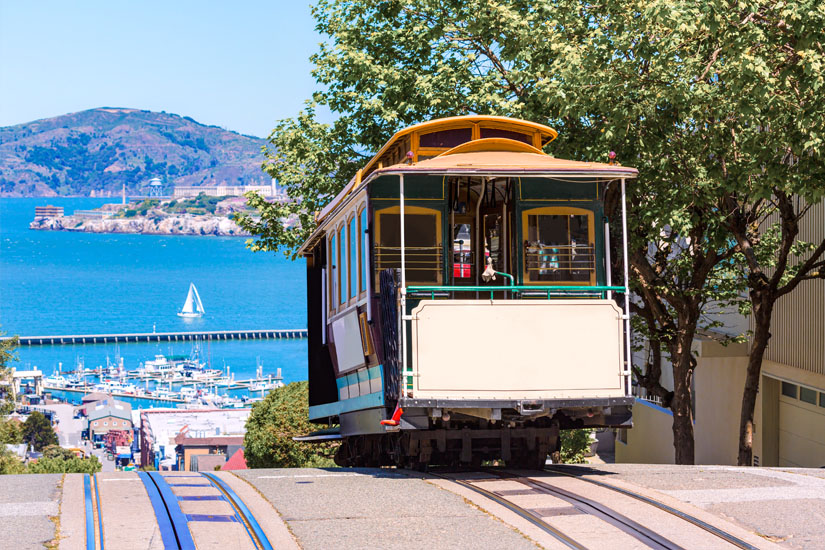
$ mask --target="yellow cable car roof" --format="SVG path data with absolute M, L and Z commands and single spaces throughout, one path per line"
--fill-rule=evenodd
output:
M 463 143 L 435 157 L 413 164 L 398 164 L 386 167 L 380 166 L 379 159 L 402 138 L 415 132 L 424 133 L 458 127 L 467 124 L 486 123 L 517 132 L 521 130 L 539 133 L 542 146 L 553 141 L 559 133 L 547 126 L 529 121 L 499 116 L 479 115 L 468 115 L 433 120 L 408 127 L 396 133 L 381 149 L 318 214 L 315 220 L 319 223 L 331 213 L 362 181 L 382 173 L 397 172 L 424 173 L 436 170 L 440 173 L 448 170 L 457 173 L 470 173 L 482 170 L 512 173 L 544 173 L 548 171 L 563 173 L 586 172 L 597 172 L 596 176 L 635 177 L 637 173 L 635 169 L 606 164 L 559 160 L 544 154 L 540 149 L 524 143 L 504 138 L 482 138 Z M 502 152 L 517 156 L 501 156 Z M 461 154 L 474 156 L 457 158 Z
M 436 157 L 413 164 L 399 164 L 374 171 L 375 177 L 387 173 L 416 173 L 469 175 L 473 173 L 487 174 L 522 175 L 584 176 L 601 179 L 634 178 L 639 174 L 635 168 L 601 163 L 575 161 L 555 158 L 538 151 L 528 145 L 510 140 L 511 144 L 521 145 L 524 149 L 476 150 L 483 145 L 480 140 L 461 145 Z

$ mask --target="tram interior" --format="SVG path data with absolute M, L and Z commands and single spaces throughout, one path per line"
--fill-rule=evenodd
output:
M 561 206 L 527 210 L 523 215 L 521 251 L 516 242 L 518 234 L 516 204 L 516 178 L 451 177 L 445 179 L 449 195 L 445 209 L 408 205 L 405 209 L 405 256 L 407 283 L 411 285 L 451 285 L 455 286 L 508 285 L 517 281 L 522 284 L 565 284 L 596 285 L 596 246 L 594 240 L 593 211 Z M 377 209 L 377 233 L 375 243 L 375 278 L 382 269 L 401 267 L 400 207 Z M 448 217 L 447 227 L 451 234 L 452 248 L 445 261 L 443 246 L 450 243 L 441 240 L 442 212 Z M 513 282 L 495 273 L 513 274 Z

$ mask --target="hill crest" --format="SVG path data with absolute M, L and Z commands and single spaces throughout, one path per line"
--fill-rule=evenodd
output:
M 263 139 L 240 134 L 215 126 L 204 125 L 187 116 L 129 108 L 107 106 L 0 128 L 0 196 L 62 196 L 119 193 L 124 184 L 129 194 L 143 194 L 150 179 L 158 177 L 165 183 L 168 193 L 175 186 L 248 185 L 263 185 L 269 182 L 269 177 L 261 171 Z

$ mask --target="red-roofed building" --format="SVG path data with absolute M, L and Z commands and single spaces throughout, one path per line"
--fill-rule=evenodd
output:
M 244 449 L 240 448 L 233 454 L 225 464 L 221 466 L 221 471 L 234 470 L 243 470 L 248 469 L 245 459 Z

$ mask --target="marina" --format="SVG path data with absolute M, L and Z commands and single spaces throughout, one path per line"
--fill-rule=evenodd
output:
M 196 345 L 189 355 L 170 355 L 156 354 L 153 358 L 140 363 L 137 369 L 126 371 L 122 357 L 116 357 L 114 364 L 107 358 L 105 367 L 87 368 L 80 357 L 72 370 L 62 370 L 62 362 L 50 376 L 43 376 L 39 370 L 33 371 L 35 393 L 49 392 L 54 396 L 69 401 L 89 393 L 96 392 L 108 394 L 114 397 L 132 400 L 139 409 L 145 404 L 160 404 L 190 407 L 205 406 L 235 408 L 262 399 L 269 391 L 284 386 L 282 368 L 277 368 L 276 373 L 264 375 L 263 365 L 258 357 L 254 378 L 235 380 L 235 374 L 228 366 L 223 369 L 208 368 L 199 358 L 199 349 Z M 32 386 L 27 385 L 26 389 L 30 391 Z

